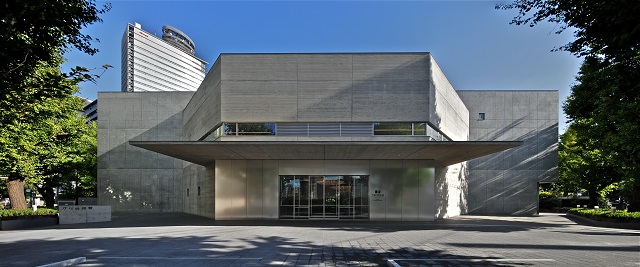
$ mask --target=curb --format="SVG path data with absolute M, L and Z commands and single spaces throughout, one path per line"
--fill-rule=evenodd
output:
M 565 213 L 565 217 L 572 220 L 577 223 L 580 223 L 592 226 L 611 228 L 625 229 L 640 230 L 640 223 L 630 223 L 618 222 L 600 221 L 596 220 L 573 214 L 569 213 Z

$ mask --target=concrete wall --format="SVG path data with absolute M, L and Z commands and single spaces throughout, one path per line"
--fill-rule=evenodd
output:
M 215 170 L 213 165 L 206 167 L 195 164 L 190 164 L 183 169 L 182 186 L 176 190 L 181 190 L 183 207 L 183 212 L 211 218 L 215 217 L 214 211 L 215 207 Z
M 468 205 L 467 201 L 468 195 L 468 172 L 467 163 L 464 162 L 448 166 L 438 166 L 435 170 L 435 197 L 434 201 L 435 205 L 435 217 L 439 219 L 457 216 L 468 212 Z
M 495 141 L 518 140 L 525 141 L 522 146 L 476 159 L 468 162 L 469 171 L 468 186 L 469 190 L 468 205 L 470 214 L 492 214 L 529 215 L 537 213 L 538 197 L 538 182 L 551 182 L 557 180 L 558 101 L 558 91 L 457 91 L 468 108 L 470 116 L 470 141 Z M 485 120 L 479 120 L 479 113 L 485 113 Z
M 278 219 L 280 181 L 279 175 L 369 175 L 370 219 L 380 221 L 429 221 L 434 220 L 434 169 L 432 161 L 420 160 L 329 160 L 325 161 L 319 160 L 217 160 L 215 168 L 215 220 Z M 371 195 L 375 190 L 380 190 L 384 196 L 381 201 L 372 201 Z
M 204 137 L 212 130 L 218 127 L 221 123 L 221 86 L 220 82 L 221 70 L 221 58 L 218 58 L 209 72 L 192 98 L 184 109 L 182 121 L 183 121 L 183 132 L 182 134 L 183 140 L 192 141 L 199 140 Z
M 373 54 L 222 54 L 214 66 L 214 70 L 220 65 L 220 119 L 224 122 L 321 122 L 424 121 L 429 117 L 429 75 L 430 53 L 375 53 Z M 194 108 L 203 104 L 190 103 L 185 115 L 187 126 L 191 126 L 212 128 L 212 122 L 196 123 L 193 118 L 210 118 L 213 122 L 218 119 L 217 110 Z M 210 72 L 200 90 L 217 94 L 217 72 Z M 190 138 L 200 137 L 204 130 L 199 130 L 186 135 Z M 218 102 L 203 105 L 211 108 L 217 107 Z M 216 97 L 206 101 L 216 101 Z
M 469 140 L 469 112 L 467 108 L 436 62 L 433 57 L 430 57 L 430 94 L 429 115 L 428 119 L 435 127 L 439 129 L 453 141 L 465 141 Z
M 100 115 L 98 119 L 98 201 L 99 205 L 111 205 L 114 212 L 130 211 L 141 212 L 179 212 L 183 210 L 182 197 L 182 177 L 183 161 L 129 145 L 129 140 L 142 141 L 148 141 L 181 140 L 182 111 L 194 92 L 148 92 L 146 93 L 99 93 L 98 98 L 100 102 Z

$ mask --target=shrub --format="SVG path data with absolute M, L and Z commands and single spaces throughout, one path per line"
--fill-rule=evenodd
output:
M 568 212 L 590 218 L 608 218 L 617 220 L 622 221 L 629 221 L 640 222 L 640 212 L 629 212 L 625 210 L 617 210 L 614 212 L 608 209 L 601 209 L 599 210 L 583 208 L 573 208 Z
M 0 219 L 10 218 L 15 217 L 29 216 L 48 215 L 54 215 L 58 213 L 58 210 L 54 209 L 40 208 L 35 211 L 28 209 L 16 210 L 6 209 L 0 210 Z
M 558 202 L 559 202 L 557 198 L 552 192 L 548 191 L 540 191 L 539 194 L 539 208 L 543 210 L 551 210 L 559 206 L 560 206 Z

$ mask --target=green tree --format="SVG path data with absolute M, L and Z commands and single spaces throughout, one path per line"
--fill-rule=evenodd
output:
M 599 205 L 599 197 L 601 192 L 610 185 L 620 180 L 623 176 L 618 173 L 619 169 L 613 156 L 602 152 L 595 144 L 599 141 L 581 135 L 584 131 L 579 127 L 589 127 L 590 123 L 574 122 L 561 137 L 559 145 L 559 183 L 566 190 L 573 192 L 579 189 L 585 189 L 589 195 L 589 207 Z
M 8 0 L 1 3 L 0 20 L 0 174 L 8 175 L 7 190 L 14 209 L 26 208 L 24 193 L 25 182 L 37 182 L 44 169 L 40 154 L 52 139 L 52 120 L 63 117 L 69 107 L 56 104 L 64 101 L 78 91 L 77 82 L 94 79 L 100 75 L 93 75 L 84 67 L 73 68 L 70 73 L 62 73 L 59 67 L 62 62 L 61 54 L 72 48 L 91 54 L 98 51 L 90 47 L 92 38 L 79 32 L 82 28 L 92 23 L 101 21 L 98 15 L 110 10 L 109 4 L 98 10 L 93 0 L 44 0 L 40 1 Z
M 569 29 L 574 30 L 575 40 L 560 48 L 585 59 L 570 96 L 564 105 L 564 109 L 571 122 L 582 124 L 576 129 L 583 137 L 578 141 L 599 140 L 583 146 L 594 149 L 617 162 L 617 168 L 630 192 L 630 211 L 640 211 L 640 141 L 640 83 L 640 31 L 638 27 L 640 23 L 640 1 L 568 0 L 517 0 L 512 3 L 498 6 L 503 9 L 517 9 L 520 13 L 513 19 L 512 24 L 534 26 L 540 22 L 547 21 L 560 25 L 559 32 Z
M 70 96 L 54 103 L 48 103 L 48 105 L 58 105 L 60 110 L 59 116 L 50 118 L 45 122 L 51 126 L 44 129 L 49 139 L 39 142 L 38 159 L 38 167 L 36 171 L 36 175 L 32 181 L 40 194 L 44 196 L 47 207 L 53 207 L 54 201 L 54 188 L 65 188 L 73 181 L 80 190 L 74 190 L 74 198 L 78 196 L 95 196 L 96 167 L 97 149 L 96 126 L 94 122 L 86 124 L 86 119 L 76 112 L 83 106 L 83 101 L 77 97 Z
M 97 8 L 93 0 L 41 0 L 37 1 L 23 0 L 6 0 L 1 4 L 0 15 L 0 126 L 5 123 L 9 123 L 14 119 L 35 114 L 31 106 L 45 99 L 50 98 L 64 97 L 70 93 L 57 87 L 40 86 L 36 87 L 25 86 L 25 79 L 33 74 L 43 65 L 53 66 L 59 63 L 59 54 L 74 48 L 89 54 L 94 54 L 98 51 L 91 47 L 92 38 L 80 32 L 82 28 L 90 24 L 101 21 L 98 15 L 106 12 L 111 8 L 108 4 L 101 8 Z M 75 67 L 68 76 L 80 79 L 92 78 L 84 75 L 82 67 Z

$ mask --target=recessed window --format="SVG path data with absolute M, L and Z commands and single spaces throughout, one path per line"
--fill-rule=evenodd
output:
M 485 113 L 479 113 L 478 118 L 478 120 L 485 120 Z
M 186 192 L 187 196 L 189 196 L 189 190 L 188 188 Z
M 412 135 L 412 124 L 407 122 L 384 122 L 380 123 L 374 123 L 374 135 Z
M 201 190 L 199 186 L 197 188 L 198 196 L 202 195 L 201 194 Z

